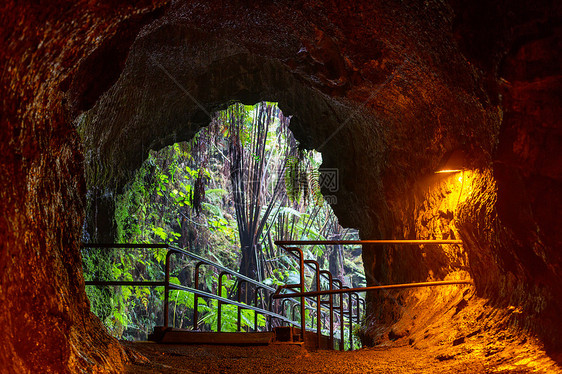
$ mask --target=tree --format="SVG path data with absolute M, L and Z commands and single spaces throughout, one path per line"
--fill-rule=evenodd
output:
M 328 203 L 324 204 L 318 183 L 318 168 L 321 163 L 321 156 L 313 151 L 300 150 L 289 128 L 289 121 L 274 103 L 260 103 L 254 106 L 236 104 L 221 112 L 189 142 L 176 143 L 157 152 L 153 151 L 121 194 L 115 198 L 115 218 L 119 243 L 169 243 L 202 255 L 232 269 L 238 268 L 243 275 L 274 285 L 298 281 L 298 268 L 288 255 L 274 245 L 274 240 L 305 239 L 321 240 L 333 238 L 336 233 L 341 238 L 358 238 L 356 230 L 342 230 Z M 161 302 L 162 290 L 123 288 L 108 298 L 115 311 L 108 314 L 101 310 L 101 295 L 92 305 L 98 315 L 105 315 L 104 322 L 118 338 L 143 338 L 162 315 Z M 107 259 L 93 252 L 84 252 L 85 269 L 100 270 L 98 265 L 103 259 L 108 274 L 99 278 L 108 280 L 161 279 L 165 250 L 154 250 L 153 252 L 113 253 Z M 335 274 L 342 276 L 348 271 L 356 272 L 357 267 L 349 268 L 348 252 L 341 247 L 335 250 L 324 246 L 303 247 L 307 259 L 317 259 L 324 269 L 336 262 Z M 194 296 L 176 291 L 171 296 L 174 326 L 188 326 L 194 306 Z M 191 286 L 194 263 L 180 257 L 172 257 L 172 281 Z M 201 277 L 203 289 L 215 293 L 217 289 L 217 270 L 205 266 Z M 212 303 L 200 302 L 201 322 L 212 326 L 216 318 Z M 240 285 L 233 281 L 228 287 L 230 295 L 234 294 Z
M 261 247 L 260 242 L 264 228 L 277 203 L 282 197 L 284 192 L 282 178 L 285 163 L 291 149 L 288 139 L 288 119 L 284 117 L 276 106 L 268 103 L 261 103 L 257 105 L 253 117 L 249 118 L 243 105 L 239 104 L 230 107 L 227 112 L 230 134 L 229 154 L 230 160 L 230 176 L 242 255 L 240 266 L 240 273 L 257 280 L 263 280 L 263 266 L 260 262 Z M 274 124 L 277 135 L 277 144 L 272 146 L 268 138 Z M 278 123 L 273 123 L 277 117 Z

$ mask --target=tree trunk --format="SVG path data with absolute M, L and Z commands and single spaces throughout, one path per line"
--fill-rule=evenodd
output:
M 329 258 L 329 269 L 334 277 L 340 279 L 344 284 L 345 274 L 344 265 L 343 246 L 341 245 L 334 245 L 330 253 Z
M 248 246 L 242 246 L 242 255 L 240 264 L 240 268 L 239 272 L 244 275 L 252 279 L 258 279 L 258 272 L 256 260 L 256 246 L 252 245 Z

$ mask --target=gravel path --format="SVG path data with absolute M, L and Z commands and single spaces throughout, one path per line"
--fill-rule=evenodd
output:
M 128 368 L 128 373 L 241 373 L 245 374 L 256 373 L 406 373 L 487 373 L 492 371 L 481 362 L 451 358 L 440 355 L 433 357 L 409 346 L 389 348 L 369 348 L 351 352 L 325 351 L 309 352 L 297 345 L 280 345 L 249 347 L 217 346 L 167 345 L 144 342 L 123 344 L 145 357 L 138 356 Z M 508 371 L 514 373 L 527 371 Z

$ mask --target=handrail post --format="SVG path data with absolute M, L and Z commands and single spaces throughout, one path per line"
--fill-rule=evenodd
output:
M 259 286 L 255 288 L 254 299 L 254 306 L 258 308 L 258 300 L 259 292 L 262 291 L 262 293 L 265 289 L 263 287 Z M 254 331 L 258 332 L 258 314 L 255 310 L 254 313 Z M 263 292 L 262 295 L 261 301 L 262 307 L 262 309 L 265 309 L 264 298 Z
M 290 315 L 288 314 L 290 313 L 285 313 L 286 308 L 285 303 L 291 301 L 288 299 L 282 299 L 281 304 L 281 315 L 286 316 Z M 284 325 L 288 322 L 283 321 L 283 325 Z
M 360 315 L 359 317 L 360 309 L 359 300 L 360 300 L 359 296 L 357 293 L 353 292 L 352 294 L 355 298 L 356 313 L 355 314 L 356 318 L 355 321 L 358 325 L 360 322 Z
M 329 342 L 331 350 L 332 349 L 334 349 L 334 329 L 333 322 L 334 324 L 333 303 L 333 296 L 331 293 L 329 296 L 329 302 L 328 300 L 329 308 L 330 338 Z M 329 289 L 332 290 L 333 288 L 333 278 L 332 273 L 326 270 L 321 270 L 320 272 L 321 274 L 325 274 L 328 276 L 329 282 Z
M 222 328 L 222 301 L 218 300 L 217 307 L 217 332 L 221 332 Z M 222 292 L 223 276 L 225 276 L 229 274 L 223 270 L 219 275 L 218 284 L 218 290 L 217 294 L 222 297 Z
M 300 307 L 300 305 L 301 304 L 297 303 L 293 305 L 292 308 L 292 319 L 293 321 L 297 320 L 295 318 L 295 307 Z
M 306 310 L 305 299 L 304 295 L 301 299 L 301 305 L 300 309 L 301 315 L 301 341 L 305 343 L 306 325 Z M 304 255 L 301 249 L 299 247 L 300 261 L 300 276 L 301 288 L 301 292 L 305 292 L 305 288 L 304 267 Z
M 344 351 L 344 322 L 343 301 L 343 293 L 339 293 L 339 299 L 340 321 L 340 351 Z M 334 283 L 336 283 L 339 287 L 341 290 L 343 285 L 340 279 L 334 279 Z
M 349 318 L 348 316 L 349 322 L 349 340 L 350 346 L 349 350 L 351 351 L 354 350 L 353 343 L 353 335 L 352 337 L 353 329 L 353 322 L 352 307 L 352 303 L 351 292 L 346 293 L 346 294 L 348 298 L 348 312 Z M 348 289 L 350 287 L 343 287 L 344 289 Z
M 301 249 L 297 247 L 286 248 L 286 249 L 298 253 L 299 257 L 300 282 L 300 288 L 301 292 L 305 292 L 304 266 L 304 255 Z M 306 326 L 305 321 L 305 297 L 301 296 L 300 306 L 301 320 L 301 341 L 305 341 Z
M 316 316 L 317 342 L 317 348 L 320 349 L 321 337 L 321 297 L 319 294 L 316 299 L 317 308 L 316 311 Z M 314 265 L 315 269 L 316 281 L 316 291 L 320 291 L 321 286 L 320 285 L 320 267 L 318 262 L 314 260 L 307 260 L 303 262 L 308 264 Z
M 193 330 L 198 330 L 198 301 L 199 297 L 196 295 L 194 295 L 194 301 L 193 326 Z M 195 268 L 194 285 L 197 290 L 199 286 L 199 270 L 200 266 L 204 264 L 204 262 L 200 261 L 196 264 Z
M 360 306 L 362 303 L 362 310 L 365 315 L 366 315 L 366 303 L 364 299 L 363 298 L 359 298 L 359 301 L 358 299 Z M 360 314 L 358 311 L 358 319 L 360 318 Z
M 359 310 L 359 295 L 353 292 L 352 295 L 352 296 L 354 299 L 354 304 L 353 302 L 354 310 L 354 321 L 357 325 L 359 322 L 359 314 L 358 316 Z
M 164 327 L 167 328 L 169 327 L 169 296 L 170 288 L 169 290 L 170 278 L 170 258 L 173 253 L 169 248 L 165 260 L 165 283 L 164 288 L 165 286 L 164 295 Z
M 271 312 L 275 312 L 273 311 L 274 305 L 273 295 L 275 294 L 270 292 L 269 297 L 269 306 L 268 310 Z M 266 319 L 267 319 L 268 326 L 268 330 L 271 331 L 273 328 L 273 318 L 271 315 L 267 315 Z
M 237 293 L 237 299 L 238 303 L 241 303 L 241 296 L 242 284 L 247 283 L 247 282 L 243 280 L 239 280 L 238 288 Z M 240 306 L 238 306 L 237 311 L 237 331 L 240 332 L 241 330 L 241 310 Z

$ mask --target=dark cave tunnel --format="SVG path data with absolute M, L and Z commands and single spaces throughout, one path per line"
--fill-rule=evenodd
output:
M 286 115 L 292 115 L 291 129 L 304 148 L 322 148 L 324 166 L 340 170 L 342 183 L 333 209 L 343 225 L 359 228 L 362 239 L 463 239 L 463 247 L 428 246 L 412 251 L 391 246 L 362 248 L 368 285 L 448 279 L 472 279 L 475 287 L 409 290 L 397 293 L 400 306 L 379 294 L 371 296 L 364 334 L 369 345 L 404 341 L 417 348 L 448 346 L 460 339 L 474 348 L 512 337 L 514 347 L 531 340 L 559 364 L 562 350 L 562 237 L 559 230 L 562 189 L 561 77 L 560 66 L 562 5 L 550 1 L 494 2 L 419 1 L 378 4 L 365 1 L 343 4 L 316 1 L 267 3 L 166 1 L 113 4 L 106 2 L 51 3 L 41 6 L 7 1 L 2 13 L 4 67 L 2 76 L 3 106 L 2 124 L 1 253 L 0 321 L 8 334 L 0 350 L 1 372 L 121 372 L 130 358 L 89 311 L 80 262 L 79 245 L 88 189 L 99 191 L 102 199 L 120 190 L 150 151 L 189 138 L 210 120 L 206 116 L 236 101 L 251 104 L 264 100 L 276 101 Z M 433 174 L 444 157 L 455 149 L 465 152 L 467 170 L 461 200 L 454 179 Z M 482 352 L 488 358 L 503 352 Z

